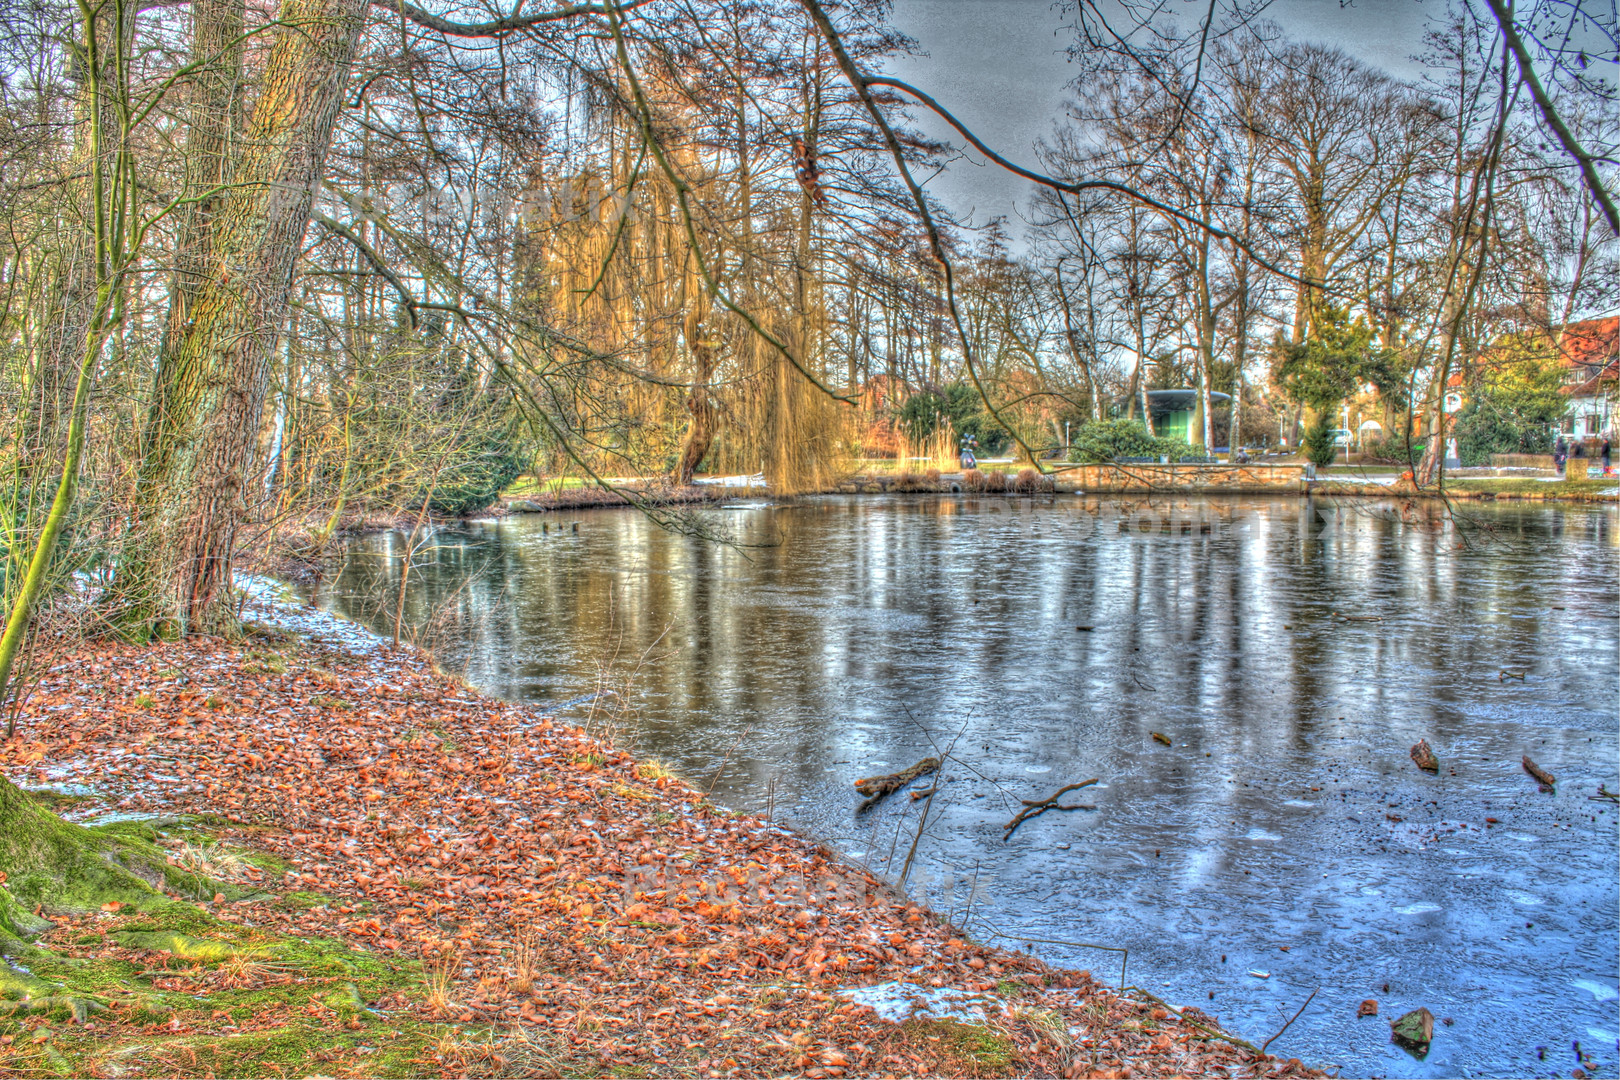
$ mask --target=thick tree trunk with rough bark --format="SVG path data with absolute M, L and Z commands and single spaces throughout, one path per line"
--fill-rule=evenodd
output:
M 244 0 L 192 0 L 193 35 L 190 63 L 200 66 L 188 87 L 187 128 L 183 166 L 183 197 L 197 200 L 182 211 L 174 257 L 174 278 L 162 353 L 184 337 L 193 301 L 206 281 L 211 256 L 214 225 L 227 199 L 223 186 L 232 178 L 231 156 L 239 135 L 242 86 Z
M 172 334 L 160 365 L 139 479 L 141 496 L 137 543 L 124 561 L 117 584 L 120 623 L 130 633 L 207 631 L 231 624 L 230 583 L 235 536 L 253 467 L 273 354 L 287 311 L 292 275 L 364 24 L 367 0 L 283 0 L 279 17 L 284 24 L 270 50 L 259 95 L 243 135 L 232 183 L 210 224 L 210 251 L 178 331 Z

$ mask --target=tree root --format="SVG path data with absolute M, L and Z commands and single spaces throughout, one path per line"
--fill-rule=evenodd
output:
M 39 915 L 53 911 L 76 912 L 94 910 L 112 902 L 138 909 L 150 909 L 174 903 L 162 890 L 197 899 L 209 899 L 220 893 L 233 900 L 245 894 L 243 886 L 190 873 L 168 863 L 168 853 L 155 843 L 156 835 L 150 826 L 130 822 L 91 828 L 68 822 L 43 807 L 10 782 L 0 777 L 0 954 L 24 955 L 32 948 L 27 944 L 53 925 Z
M 1044 800 L 1021 800 L 1024 807 L 1004 828 L 1004 842 L 1008 839 L 1024 821 L 1034 818 L 1049 810 L 1069 811 L 1078 810 L 1094 811 L 1097 807 L 1087 804 L 1058 804 L 1057 800 L 1066 793 L 1098 783 L 1098 778 L 1064 786 Z

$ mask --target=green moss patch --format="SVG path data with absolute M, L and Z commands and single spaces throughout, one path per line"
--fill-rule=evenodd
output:
M 58 921 L 31 958 L 32 975 L 0 967 L 0 1038 L 0 1075 L 226 1075 L 248 1077 L 307 1075 L 416 1076 L 439 1071 L 431 1054 L 451 1029 L 417 1020 L 408 1009 L 419 998 L 423 975 L 415 962 L 356 952 L 336 942 L 276 934 L 218 919 L 195 907 L 173 903 L 130 915 L 101 912 Z
M 982 1025 L 945 1020 L 913 1019 L 900 1025 L 898 1031 L 901 1038 L 917 1050 L 944 1059 L 940 1070 L 952 1075 L 972 1077 L 999 1077 L 1016 1075 L 1020 1071 L 1016 1050 L 1010 1039 Z
M 245 951 L 229 942 L 216 939 L 198 938 L 174 931 L 161 931 L 149 932 L 133 931 L 113 935 L 116 941 L 125 948 L 167 952 L 181 959 L 216 963 L 231 957 L 243 955 Z

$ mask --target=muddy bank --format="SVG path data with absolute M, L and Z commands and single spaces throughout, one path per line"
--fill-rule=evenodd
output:
M 857 1075 L 1312 1075 L 1298 1062 L 1260 1056 L 1194 1008 L 1176 1014 L 1142 993 L 975 943 L 870 875 L 758 815 L 729 813 L 662 768 L 532 707 L 491 701 L 435 671 L 420 653 L 387 653 L 359 629 L 315 613 L 260 608 L 255 614 L 283 625 L 238 645 L 192 642 L 146 649 L 104 645 L 61 653 L 30 699 L 15 737 L 0 746 L 5 774 L 81 819 L 145 819 L 188 830 L 176 853 L 253 882 L 241 901 L 212 903 L 213 917 L 240 927 L 244 938 L 327 943 L 340 954 L 320 998 L 300 1005 L 331 1020 L 286 1039 L 265 1005 L 311 961 L 249 948 L 140 962 L 139 914 L 117 911 L 57 914 L 45 945 L 88 962 L 128 964 L 132 990 L 109 992 L 93 1027 L 53 1024 L 47 1013 L 0 1017 L 0 1070 L 48 1067 L 99 1075 L 140 1053 L 144 1075 L 348 1070 L 382 1074 Z M 254 1053 L 219 1056 L 246 1031 Z

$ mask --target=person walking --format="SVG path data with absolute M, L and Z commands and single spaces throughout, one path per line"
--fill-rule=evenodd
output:
M 1600 452 L 1602 467 L 1602 476 L 1607 477 L 1612 476 L 1611 445 L 1609 438 L 1605 437 L 1602 442 Z
M 1564 474 L 1567 455 L 1567 446 L 1561 433 L 1556 438 L 1553 448 L 1553 453 L 1555 469 L 1560 476 Z

